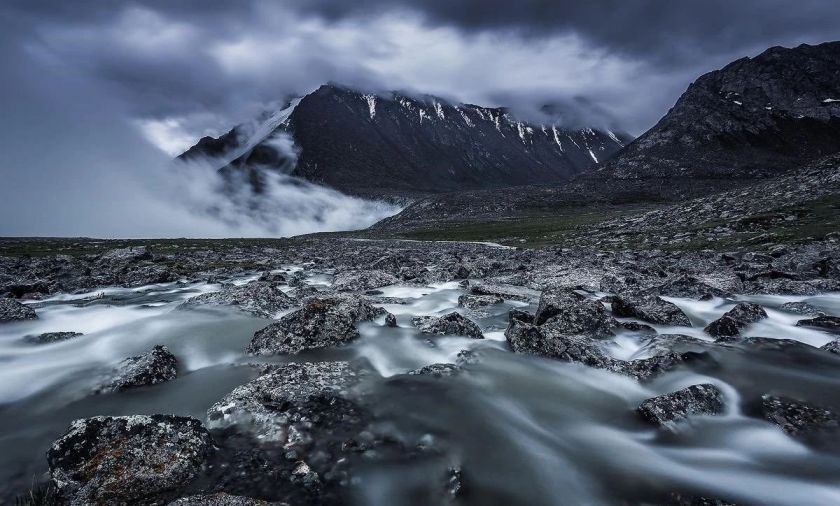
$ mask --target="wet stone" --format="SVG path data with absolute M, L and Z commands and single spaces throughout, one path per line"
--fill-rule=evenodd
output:
M 426 316 L 416 317 L 412 319 L 412 323 L 424 334 L 447 336 L 461 336 L 470 337 L 476 339 L 483 339 L 484 337 L 480 328 L 476 323 L 456 312 L 452 312 L 440 317 Z
M 352 271 L 346 271 L 336 274 L 333 283 L 333 288 L 339 291 L 350 291 L 354 292 L 365 291 L 399 283 L 400 280 L 395 276 L 387 272 L 380 270 L 356 270 Z
M 834 333 L 840 333 L 840 317 L 830 316 L 819 316 L 814 318 L 801 320 L 796 323 L 796 326 L 801 327 L 810 327 Z
M 458 306 L 469 309 L 477 309 L 497 304 L 503 303 L 504 300 L 500 297 L 495 295 L 478 295 L 466 294 L 460 296 L 458 299 Z
M 157 345 L 149 352 L 142 355 L 130 357 L 119 363 L 104 384 L 96 388 L 95 393 L 119 392 L 133 388 L 157 384 L 174 379 L 177 375 L 177 360 L 165 345 Z
M 269 282 L 255 281 L 241 286 L 232 285 L 224 287 L 221 291 L 202 294 L 189 299 L 179 306 L 179 309 L 216 305 L 234 307 L 244 312 L 263 318 L 272 318 L 278 313 L 293 307 L 298 304 L 294 300 L 283 292 L 275 285 Z
M 0 323 L 3 323 L 15 321 L 32 320 L 37 319 L 37 315 L 34 309 L 15 300 L 6 298 L 0 298 Z
M 74 421 L 66 433 L 51 445 L 47 455 L 51 476 L 61 496 L 69 505 L 152 504 L 165 504 L 172 495 L 195 478 L 212 449 L 213 443 L 209 434 L 199 421 L 192 418 L 168 415 L 135 415 L 119 417 L 95 417 Z
M 550 326 L 554 333 L 570 335 L 586 335 L 601 338 L 611 337 L 617 324 L 613 318 L 608 315 L 606 310 L 600 302 L 590 300 L 575 292 L 568 290 L 549 290 L 542 293 L 534 320 L 534 324 Z
M 28 335 L 23 338 L 24 341 L 31 344 L 50 344 L 64 341 L 84 335 L 78 332 L 50 332 L 37 335 Z
M 669 325 L 690 326 L 690 322 L 687 316 L 675 305 L 656 296 L 638 297 L 617 297 L 612 298 L 612 311 L 615 316 L 623 317 L 636 318 L 651 323 L 663 325 Z
M 256 332 L 245 352 L 254 355 L 297 354 L 302 351 L 343 345 L 360 337 L 356 325 L 360 321 L 373 320 L 386 312 L 382 309 L 374 307 L 363 300 L 356 298 L 333 297 L 311 299 L 300 309 L 281 318 L 276 322 Z
M 278 503 L 271 503 L 263 500 L 240 496 L 232 495 L 224 492 L 212 494 L 188 496 L 169 503 L 169 506 L 269 506 Z
M 718 319 L 712 322 L 705 327 L 704 331 L 715 337 L 722 338 L 727 338 L 739 335 L 741 330 L 751 324 L 761 320 L 767 318 L 767 314 L 762 307 L 756 304 L 748 303 L 738 303 L 736 306 L 727 312 Z
M 724 401 L 722 392 L 712 384 L 698 384 L 670 393 L 648 399 L 641 404 L 637 410 L 640 416 L 648 422 L 662 427 L 672 429 L 676 423 L 685 420 L 691 416 L 702 415 L 717 415 L 724 412 Z
M 795 437 L 803 437 L 825 432 L 836 432 L 840 426 L 840 415 L 830 410 L 800 400 L 787 397 L 764 394 L 762 398 L 762 414 L 765 419 L 778 425 L 788 434 Z

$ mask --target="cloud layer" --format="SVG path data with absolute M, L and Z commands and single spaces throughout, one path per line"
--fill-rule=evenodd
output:
M 177 210 L 148 206 L 149 186 L 166 186 L 156 174 L 167 174 L 168 158 L 204 135 L 219 133 L 297 95 L 330 81 L 377 90 L 398 89 L 428 93 L 484 105 L 508 105 L 527 115 L 550 103 L 562 109 L 568 121 L 624 129 L 637 135 L 653 124 L 696 76 L 741 56 L 753 55 L 770 46 L 821 42 L 835 37 L 840 21 L 840 4 L 831 1 L 801 0 L 794 5 L 778 0 L 684 2 L 595 0 L 587 2 L 553 0 L 521 2 L 494 0 L 290 0 L 285 2 L 201 0 L 97 0 L 86 2 L 8 0 L 0 9 L 0 58 L 4 77 L 0 82 L 0 104 L 4 113 L 0 136 L 0 209 L 7 217 L 0 234 L 176 235 L 195 229 L 194 235 L 221 235 L 256 230 L 212 221 L 194 214 L 166 220 Z M 301 187 L 281 178 L 275 181 L 305 201 Z

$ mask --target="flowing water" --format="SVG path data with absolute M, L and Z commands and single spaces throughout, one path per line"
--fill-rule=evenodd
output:
M 785 435 L 778 427 L 744 413 L 751 400 L 766 392 L 802 397 L 838 409 L 840 357 L 815 349 L 778 350 L 712 346 L 713 363 L 677 370 L 644 385 L 626 377 L 578 365 L 509 353 L 503 333 L 511 307 L 534 310 L 534 306 L 513 300 L 490 307 L 481 315 L 469 314 L 485 331 L 486 340 L 421 336 L 410 324 L 412 316 L 441 314 L 457 309 L 457 297 L 465 292 L 455 282 L 422 287 L 398 286 L 382 288 L 383 296 L 404 298 L 407 303 L 382 305 L 398 318 L 399 328 L 387 328 L 376 322 L 360 324 L 361 338 L 348 347 L 301 358 L 363 358 L 382 378 L 367 393 L 395 437 L 446 449 L 449 461 L 366 468 L 357 481 L 358 503 L 375 505 L 424 504 L 422 491 L 434 490 L 447 465 L 460 465 L 464 487 L 458 503 L 480 505 L 631 504 L 670 490 L 718 496 L 751 504 L 788 505 L 840 505 L 840 452 L 814 450 Z M 133 289 L 110 288 L 89 294 L 58 296 L 34 303 L 40 320 L 2 325 L 0 332 L 0 478 L 3 496 L 22 491 L 46 470 L 44 452 L 73 419 L 96 415 L 171 413 L 203 418 L 208 407 L 235 387 L 255 377 L 242 351 L 255 331 L 271 322 L 227 309 L 174 310 L 185 298 L 220 288 L 212 284 L 166 284 Z M 724 416 L 695 418 L 672 433 L 655 430 L 638 419 L 633 410 L 645 399 L 703 381 L 717 384 L 725 394 L 728 409 Z M 166 344 L 180 361 L 178 380 L 117 394 L 88 396 L 95 381 L 121 359 L 148 351 L 154 344 Z M 831 334 L 793 326 L 802 317 L 777 309 L 784 302 L 804 301 L 830 314 L 840 314 L 840 294 L 811 297 L 753 296 L 736 298 L 764 305 L 770 318 L 747 328 L 745 335 L 792 339 L 818 347 L 832 340 Z M 730 309 L 737 301 L 670 299 L 690 317 L 693 327 L 656 327 L 660 333 L 678 333 L 708 340 L 701 327 Z M 401 373 L 434 363 L 453 362 L 463 349 L 480 349 L 481 361 L 455 377 L 406 376 Z M 625 360 L 645 356 L 642 336 L 628 332 L 616 336 L 609 352 Z M 26 344 L 23 336 L 53 331 L 82 331 L 84 336 L 49 345 Z M 330 274 L 306 271 L 309 284 L 329 285 Z M 243 284 L 255 277 L 234 280 Z

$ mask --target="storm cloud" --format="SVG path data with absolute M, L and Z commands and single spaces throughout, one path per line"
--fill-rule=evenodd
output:
M 97 0 L 86 2 L 7 0 L 0 9 L 0 64 L 3 68 L 0 101 L 4 115 L 0 135 L 3 210 L 21 221 L 46 212 L 51 202 L 72 202 L 80 223 L 101 211 L 102 201 L 123 199 L 139 173 L 151 172 L 204 135 L 215 135 L 329 81 L 376 91 L 399 89 L 491 106 L 507 105 L 523 116 L 545 113 L 547 104 L 561 111 L 565 122 L 622 129 L 637 135 L 655 123 L 695 77 L 739 57 L 755 55 L 770 46 L 820 42 L 836 38 L 840 17 L 840 4 L 829 1 L 801 0 L 793 4 L 776 0 L 677 2 L 645 0 L 628 1 L 376 0 L 290 0 L 286 2 L 198 0 Z M 27 229 L 5 225 L 3 234 Z M 58 221 L 47 230 L 62 230 Z

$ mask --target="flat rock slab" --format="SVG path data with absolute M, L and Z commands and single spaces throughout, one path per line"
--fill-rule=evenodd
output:
M 658 426 L 666 428 L 673 428 L 677 422 L 685 420 L 691 416 L 702 415 L 717 415 L 724 412 L 724 401 L 722 392 L 715 386 L 710 384 L 698 384 L 670 393 L 662 395 L 646 400 L 638 407 L 637 411 L 644 420 Z
M 234 307 L 244 312 L 263 318 L 272 318 L 280 312 L 296 306 L 297 302 L 283 292 L 273 283 L 260 281 L 254 281 L 241 286 L 227 286 L 216 292 L 206 293 L 190 298 L 180 305 L 178 309 L 186 309 L 205 306 L 227 306 Z
M 840 317 L 830 316 L 820 316 L 809 319 L 799 320 L 796 324 L 796 326 L 803 327 L 809 327 L 836 333 L 840 333 Z
M 64 341 L 84 335 L 78 332 L 50 332 L 37 335 L 28 335 L 23 338 L 24 341 L 31 344 L 50 344 Z
M 135 415 L 120 417 L 94 417 L 74 421 L 66 433 L 51 445 L 47 455 L 51 476 L 61 496 L 71 505 L 152 504 L 166 504 L 165 498 L 193 481 L 214 446 L 209 434 L 199 421 L 192 418 L 168 415 Z

